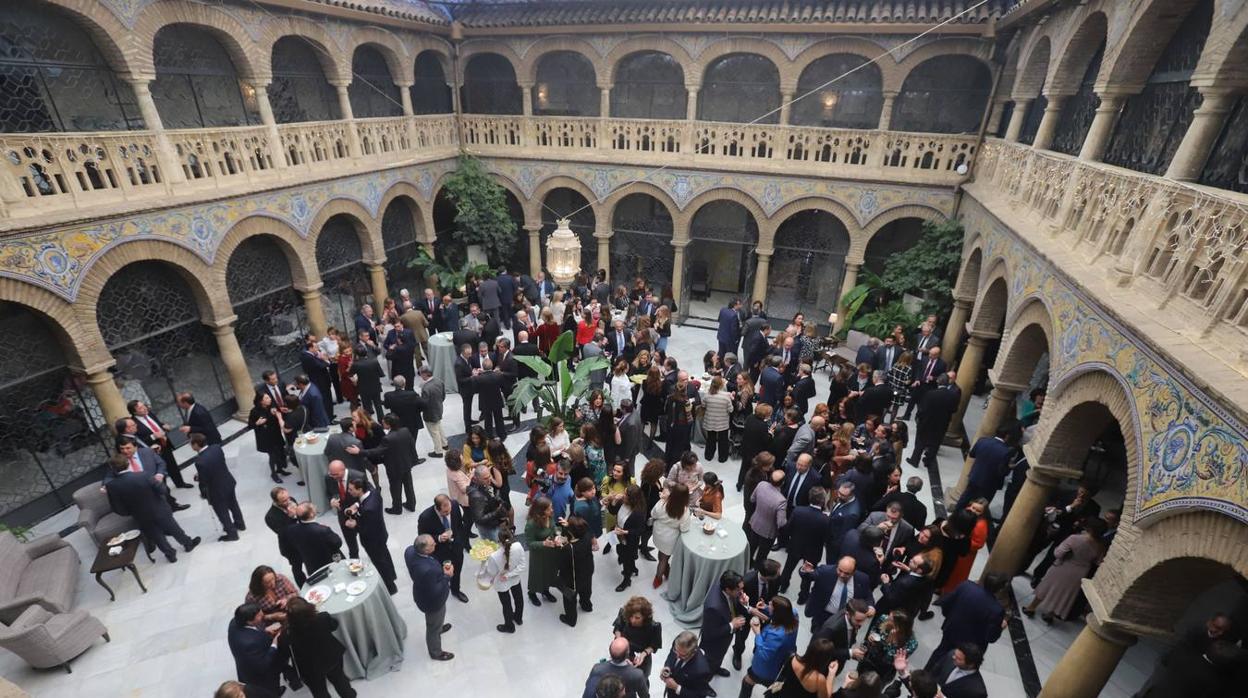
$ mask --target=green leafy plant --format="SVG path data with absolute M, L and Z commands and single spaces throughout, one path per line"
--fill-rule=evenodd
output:
M 900 325 L 907 329 L 917 325 L 923 315 L 908 311 L 901 300 L 894 300 L 861 315 L 854 320 L 852 328 L 875 337 L 884 337 L 891 334 L 893 327 Z
M 491 262 L 496 264 L 510 257 L 516 241 L 516 225 L 510 216 L 505 189 L 491 178 L 481 161 L 469 155 L 461 155 L 456 169 L 445 182 L 444 190 L 449 200 L 456 208 L 454 238 L 465 245 L 480 245 Z
M 509 400 L 509 406 L 512 412 L 519 412 L 521 408 L 537 399 L 541 412 L 561 417 L 569 425 L 576 425 L 575 410 L 578 404 L 587 398 L 593 387 L 590 381 L 591 373 L 609 368 L 609 360 L 603 356 L 590 357 L 577 363 L 575 369 L 569 369 L 568 362 L 574 351 L 574 339 L 571 330 L 561 334 L 552 345 L 546 357 L 515 356 L 516 360 L 536 373 L 536 377 L 527 377 L 518 381 Z
M 959 220 L 944 221 L 928 221 L 924 223 L 920 239 L 912 248 L 890 257 L 880 278 L 882 288 L 895 298 L 907 294 L 923 297 L 923 314 L 947 315 L 952 305 L 952 290 L 955 283 L 961 256 L 964 234 L 964 228 Z
M 879 276 L 864 267 L 859 274 L 859 283 L 843 295 L 840 302 L 845 309 L 845 315 L 842 327 L 849 327 L 853 326 L 855 319 L 864 306 L 870 307 L 880 302 L 882 294 L 882 282 Z
M 411 259 L 408 263 L 409 267 L 421 270 L 422 274 L 428 279 L 436 278 L 438 287 L 441 293 L 448 293 L 455 297 L 464 294 L 467 275 L 472 274 L 479 276 L 492 271 L 489 265 L 465 262 L 457 266 L 440 263 L 421 249 L 415 258 Z
M 12 526 L 4 524 L 0 524 L 0 531 L 7 531 L 13 535 L 18 541 L 24 543 L 29 542 L 29 535 L 31 531 L 30 527 L 24 526 Z

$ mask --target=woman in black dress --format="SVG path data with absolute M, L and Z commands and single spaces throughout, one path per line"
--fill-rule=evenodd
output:
M 294 444 L 299 435 L 308 428 L 307 410 L 301 403 L 298 397 L 294 395 L 286 395 L 285 400 L 286 412 L 281 414 L 280 429 L 285 438 L 287 455 L 290 464 L 297 468 L 298 464 L 294 452 Z M 289 471 L 279 470 L 279 474 L 285 474 Z
M 355 698 L 356 694 L 344 672 L 343 665 L 344 647 L 333 634 L 339 622 L 326 612 L 317 612 L 315 607 L 297 595 L 287 602 L 287 627 L 289 644 L 292 657 L 301 677 L 315 698 L 330 698 L 327 683 L 332 684 L 339 698 Z
M 633 661 L 638 656 L 644 656 L 639 666 L 645 676 L 648 684 L 650 675 L 654 653 L 663 648 L 661 623 L 654 620 L 652 603 L 643 596 L 634 596 L 628 600 L 621 610 L 613 624 L 614 637 L 622 637 L 628 640 Z
M 685 391 L 674 390 L 668 400 L 665 412 L 665 432 L 666 436 L 665 455 L 667 462 L 674 464 L 679 461 L 685 452 L 690 450 L 692 431 L 695 419 L 694 414 L 694 405 Z
M 257 450 L 267 455 L 272 480 L 276 483 L 282 483 L 281 475 L 291 474 L 285 468 L 285 442 L 283 438 L 281 422 L 281 412 L 273 403 L 273 399 L 268 392 L 260 392 L 256 397 L 248 417 L 248 425 L 252 428 L 255 435 Z
M 641 389 L 641 418 L 644 428 L 648 429 L 649 435 L 653 438 L 663 411 L 663 381 L 658 365 L 652 365 L 648 370 Z
M 660 500 L 662 495 L 662 489 L 660 482 L 667 469 L 665 461 L 660 458 L 652 458 L 646 463 L 641 472 L 639 480 L 639 485 L 645 499 L 646 525 L 642 538 L 639 551 L 640 556 L 650 561 L 656 561 L 649 546 L 652 529 L 648 514 Z
M 771 451 L 774 445 L 774 439 L 770 424 L 772 409 L 771 405 L 759 402 L 745 419 L 741 442 L 740 451 L 742 459 L 736 483 L 736 488 L 739 492 L 743 488 L 746 474 L 752 465 L 755 457 L 759 453 Z

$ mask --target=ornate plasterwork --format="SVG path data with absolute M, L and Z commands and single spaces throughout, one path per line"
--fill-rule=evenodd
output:
M 100 4 L 111 12 L 128 28 L 133 28 L 144 9 L 155 2 L 155 0 L 99 0 Z
M 968 234 L 982 234 L 986 275 L 995 265 L 995 259 L 1004 259 L 1010 289 L 1006 326 L 1030 298 L 1041 298 L 1050 310 L 1057 352 L 1050 359 L 1050 384 L 1059 387 L 1081 373 L 1098 370 L 1114 377 L 1128 393 L 1133 425 L 1121 425 L 1125 436 L 1137 439 L 1137 452 L 1143 455 L 1136 471 L 1135 523 L 1146 525 L 1160 515 L 1182 509 L 1209 509 L 1248 523 L 1248 428 L 1220 407 L 1217 400 L 1193 385 L 1176 366 L 1150 349 L 1147 342 L 1109 315 L 1006 226 L 973 199 L 968 199 L 962 211 Z
M 233 225 L 250 216 L 266 216 L 285 222 L 305 238 L 311 231 L 309 227 L 323 206 L 334 199 L 349 199 L 358 203 L 374 216 L 380 216 L 379 208 L 386 191 L 397 182 L 409 182 L 428 199 L 432 197 L 434 184 L 440 175 L 454 167 L 454 160 L 447 160 L 423 165 L 396 169 L 211 203 L 97 221 L 87 225 L 5 240 L 0 246 L 0 274 L 45 288 L 73 302 L 89 267 L 109 250 L 121 243 L 141 239 L 166 240 L 189 249 L 211 264 L 218 246 Z

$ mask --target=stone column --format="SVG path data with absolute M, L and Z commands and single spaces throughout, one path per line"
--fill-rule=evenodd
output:
M 687 113 L 686 120 L 693 121 L 697 120 L 697 113 L 698 95 L 700 88 L 700 84 L 692 84 L 686 83 L 686 87 L 688 96 L 687 103 Z
M 180 160 L 164 129 L 162 121 L 149 88 L 150 78 L 136 78 L 128 81 L 132 88 L 147 130 L 153 134 L 155 141 L 155 153 L 162 180 L 167 183 L 174 184 L 186 181 Z
M 373 303 L 375 307 L 379 308 L 383 306 L 385 301 L 388 297 L 388 287 L 385 269 L 383 265 L 384 260 L 376 262 L 370 262 L 366 264 L 373 292 Z M 402 313 L 402 307 L 398 310 Z
M 1002 525 L 983 572 L 999 572 L 1011 576 L 1019 573 L 1027 551 L 1043 516 L 1044 509 L 1058 483 L 1056 478 L 1041 471 L 1035 464 L 1027 472 L 1027 478 Z
M 1202 88 L 1203 103 L 1193 114 L 1192 120 L 1177 151 L 1171 161 L 1165 177 L 1181 181 L 1197 181 L 1213 148 L 1239 95 L 1227 91 Z
M 610 114 L 610 96 L 612 85 L 608 84 L 609 85 L 599 85 L 600 93 L 600 118 L 609 118 Z
M 1100 161 L 1108 145 L 1122 107 L 1125 97 L 1121 95 L 1105 93 L 1099 95 L 1101 101 L 1084 141 L 1079 154 L 1079 159 L 1086 161 Z
M 281 168 L 287 165 L 280 135 L 267 91 L 267 84 L 254 84 L 256 99 L 262 122 L 267 128 L 270 145 L 269 152 L 272 159 L 274 168 Z
M 1100 620 L 1094 612 L 1086 616 L 1086 625 L 1074 642 L 1066 651 L 1043 686 L 1038 698 L 1096 698 L 1101 693 L 1115 669 L 1121 661 L 1126 650 L 1136 641 L 1136 637 Z
M 1030 106 L 1035 98 L 1016 98 L 1014 108 L 1005 136 L 1005 140 L 1011 142 L 1018 142 Z
M 362 154 L 358 131 L 355 121 L 349 95 L 350 80 L 336 80 L 329 83 L 336 88 L 342 121 L 346 121 L 349 141 L 350 155 L 358 157 Z
M 683 272 L 685 247 L 689 244 L 689 240 L 672 240 L 674 252 L 672 288 L 674 299 L 682 315 L 687 315 L 688 310 L 682 298 L 683 294 Z
M 528 238 L 530 265 L 530 275 L 535 278 L 542 269 L 542 254 L 540 234 L 541 224 L 531 222 L 525 224 L 524 227 L 528 234 Z
M 757 263 L 751 301 L 756 300 L 763 301 L 765 306 L 769 277 L 769 270 L 770 262 L 775 250 L 769 249 L 756 249 Z
M 956 360 L 971 312 L 974 298 L 963 298 L 955 297 L 952 311 L 943 335 L 942 350 L 942 356 L 948 364 Z
M 250 408 L 249 401 L 254 391 L 254 385 L 234 332 L 233 324 L 237 317 L 231 316 L 211 324 L 213 333 L 216 337 L 221 360 L 225 366 L 236 399 L 237 410 L 233 418 L 245 421 Z
M 791 107 L 790 103 L 794 96 L 795 88 L 789 87 L 781 90 L 781 101 L 778 124 L 781 125 L 788 125 L 790 122 Z
M 972 331 L 966 350 L 957 369 L 957 384 L 961 390 L 961 396 L 958 408 L 950 421 L 945 439 L 946 443 L 960 443 L 961 435 L 964 413 L 971 398 L 971 394 L 982 367 L 982 361 L 988 342 L 997 337 Z
M 1067 95 L 1048 95 L 1048 102 L 1033 142 L 1033 148 L 1038 150 L 1050 148 L 1061 116 L 1062 106 L 1067 100 Z
M 878 125 L 878 129 L 882 131 L 891 129 L 891 118 L 897 92 L 883 92 L 883 101 Z
M 533 104 L 532 93 L 533 83 L 520 82 L 519 85 L 522 91 L 522 115 L 526 117 L 533 116 Z
M 862 263 L 851 262 L 847 260 L 844 266 L 844 273 L 842 286 L 837 305 L 837 309 L 838 317 L 833 329 L 834 334 L 839 333 L 841 329 L 845 327 L 847 309 L 840 299 L 857 285 L 857 277 Z
M 324 310 L 321 291 L 323 284 L 319 281 L 302 289 L 297 284 L 295 289 L 299 290 L 304 304 L 309 330 L 319 336 L 324 336 L 328 326 Z
M 1018 396 L 1026 387 L 1002 383 L 995 383 L 991 392 L 988 405 L 971 443 L 973 444 L 981 438 L 993 436 L 1007 417 L 1013 416 Z M 966 486 L 974 459 L 968 456 L 965 461 L 956 487 L 948 489 L 946 493 L 947 505 L 951 506 L 960 497 Z
M 610 249 L 610 244 L 613 233 L 613 229 L 608 221 L 603 220 L 601 221 L 596 221 L 596 227 L 594 235 L 597 247 L 597 268 L 606 270 L 609 282 L 611 278 Z
M 408 138 L 409 150 L 415 150 L 417 146 L 417 132 L 416 125 L 413 119 L 414 111 L 411 95 L 411 89 L 414 83 L 395 83 L 400 93 L 403 114 L 405 118 L 405 130 Z
M 130 416 L 126 406 L 126 401 L 116 384 L 113 373 L 108 370 L 115 363 L 110 363 L 90 368 L 86 372 L 86 381 L 93 391 L 100 406 L 110 431 L 113 424 L 119 419 Z
M 986 133 L 990 135 L 996 133 L 999 129 L 1001 120 L 1004 114 L 1004 109 L 1005 105 L 1010 100 L 998 100 L 993 103 L 986 126 Z

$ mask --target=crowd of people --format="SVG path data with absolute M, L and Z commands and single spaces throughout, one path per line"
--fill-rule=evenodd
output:
M 220 689 L 264 696 L 307 683 L 315 696 L 353 696 L 332 619 L 297 595 L 310 574 L 337 559 L 366 554 L 393 595 L 405 566 L 432 660 L 454 659 L 443 647 L 448 599 L 469 603 L 460 583 L 473 537 L 497 544 L 473 575 L 478 588 L 495 591 L 502 609 L 498 632 L 517 633 L 528 607 L 552 604 L 569 627 L 594 610 L 594 569 L 614 557 L 621 593 L 653 562 L 652 588 L 664 586 L 679 538 L 700 519 L 721 519 L 729 489 L 741 494 L 749 569 L 724 573 L 706 595 L 700 632 L 681 631 L 666 648 L 650 599 L 634 595 L 616 615 L 607 659 L 591 669 L 584 696 L 644 696 L 656 680 L 668 696 L 714 696 L 726 660 L 745 673 L 738 690 L 745 697 L 760 685 L 772 695 L 853 698 L 906 695 L 969 698 L 988 695 L 978 667 L 1008 623 L 1002 574 L 970 580 L 973 561 L 994 530 L 988 506 L 1002 488 L 1008 510 L 1028 467 L 1020 447 L 1043 407 L 1043 391 L 1032 394 L 1020 419 L 973 445 L 970 481 L 948 516 L 931 516 L 919 496 L 926 484 L 909 466 L 931 466 L 962 396 L 941 352 L 935 317 L 862 346 L 852 364 L 833 364 L 829 394 L 818 401 L 812 368 L 826 357 L 816 327 L 800 314 L 777 324 L 757 301 L 747 310 L 735 299 L 720 311 L 716 343 L 697 366 L 683 366 L 667 350 L 676 309 L 669 289 L 657 294 L 643 281 L 612 287 L 601 270 L 561 288 L 542 276 L 506 272 L 468 280 L 463 307 L 427 288 L 421 298 L 389 298 L 379 313 L 363 305 L 350 331 L 306 336 L 299 375 L 287 384 L 268 370 L 257 387 L 248 423 L 274 483 L 265 519 L 291 574 L 259 565 L 228 629 L 239 677 Z M 170 535 L 188 552 L 201 542 L 178 527 L 171 488 L 185 488 L 164 426 L 140 403 L 130 404 L 131 417 L 117 424 L 119 450 L 104 485 L 116 510 L 137 519 L 147 542 L 175 561 Z M 1022 610 L 1051 622 L 1075 615 L 1081 580 L 1094 572 L 1117 528 L 1117 511 L 1100 512 L 1089 488 L 1053 504 L 1033 546 L 1035 596 Z M 246 529 L 216 427 L 190 394 L 181 395 L 201 490 L 232 542 Z M 572 414 L 542 414 L 541 404 L 512 401 L 517 382 L 537 375 L 520 357 L 548 356 L 563 334 L 571 334 L 574 364 L 599 357 Z M 310 429 L 327 429 L 325 486 L 338 529 L 318 522 L 315 505 L 295 500 L 282 481 L 293 473 L 295 438 Z M 447 389 L 426 361 L 428 337 L 449 331 L 457 353 L 453 364 L 466 427 L 462 447 L 453 450 L 441 426 Z M 415 512 L 419 532 L 397 569 L 388 550 L 387 517 Z M 412 470 L 429 458 L 443 460 L 447 490 L 432 496 L 414 491 Z M 910 665 L 919 647 L 914 625 L 942 613 L 941 639 L 922 668 Z M 538 420 L 515 456 L 504 443 L 530 409 Z M 740 457 L 734 483 L 703 467 Z M 808 622 L 812 639 L 799 653 L 796 631 Z M 422 458 L 416 440 L 425 428 L 431 448 Z M 383 506 L 383 465 L 390 507 Z

